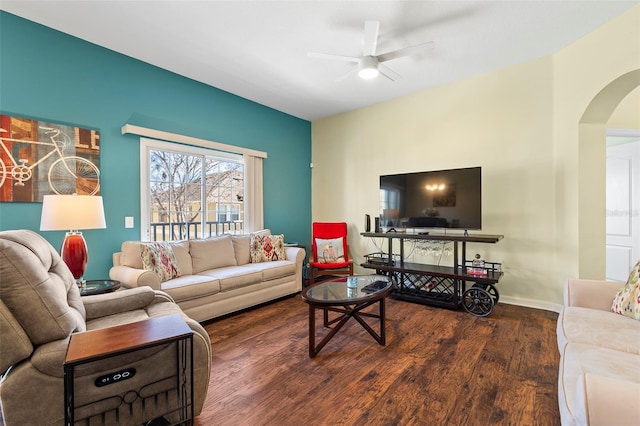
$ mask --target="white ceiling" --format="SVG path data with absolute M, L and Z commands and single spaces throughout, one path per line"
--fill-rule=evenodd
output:
M 300 0 L 296 1 L 130 0 L 1 0 L 0 9 L 240 96 L 307 120 L 315 120 L 555 53 L 635 5 L 640 1 L 596 0 L 572 1 L 555 0 L 537 1 L 344 1 Z M 337 81 L 357 65 L 308 57 L 307 52 L 312 51 L 360 57 L 365 20 L 380 20 L 380 29 L 377 54 L 433 40 L 436 48 L 427 53 L 386 62 L 387 66 L 404 78 L 392 82 L 381 76 L 371 81 L 362 80 L 355 74 Z

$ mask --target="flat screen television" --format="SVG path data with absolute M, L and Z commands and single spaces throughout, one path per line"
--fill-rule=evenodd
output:
M 380 176 L 380 223 L 381 227 L 406 228 L 440 228 L 474 230 L 480 230 L 482 225 L 481 186 L 481 167 L 406 173 Z

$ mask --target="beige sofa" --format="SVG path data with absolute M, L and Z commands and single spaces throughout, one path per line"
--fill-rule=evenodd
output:
M 282 260 L 251 263 L 250 254 L 251 235 L 225 235 L 206 239 L 180 241 L 171 243 L 181 276 L 161 282 L 156 274 L 143 268 L 141 253 L 141 241 L 127 241 L 122 244 L 121 251 L 113 255 L 113 266 L 110 270 L 110 277 L 121 282 L 125 288 L 145 286 L 168 293 L 189 317 L 201 322 L 246 308 L 300 292 L 302 288 L 302 269 L 305 256 L 305 249 L 295 247 L 285 247 L 286 259 Z
M 196 416 L 201 412 L 208 388 L 211 359 L 211 346 L 208 334 L 197 322 L 187 317 L 167 294 L 147 287 L 91 296 L 81 297 L 73 275 L 54 248 L 37 233 L 27 230 L 0 231 L 0 375 L 0 396 L 5 426 L 44 425 L 62 425 L 64 421 L 64 362 L 71 335 L 171 315 L 180 315 L 193 332 L 194 389 L 193 402 Z M 120 424 L 139 424 L 154 417 L 156 412 L 165 413 L 175 408 L 175 380 L 176 350 L 174 343 L 132 353 L 111 356 L 75 369 L 75 406 L 80 409 L 75 418 L 86 417 L 82 424 L 116 424 L 114 418 L 119 416 Z M 134 369 L 138 371 L 129 380 L 98 387 L 95 382 L 98 377 L 125 369 Z
M 559 370 L 558 393 L 562 425 L 627 425 L 636 424 L 640 418 L 640 321 L 611 312 L 611 306 L 617 291 L 622 287 L 624 283 L 592 280 L 569 280 L 565 286 L 564 305 L 557 322 L 557 339 L 561 356 Z

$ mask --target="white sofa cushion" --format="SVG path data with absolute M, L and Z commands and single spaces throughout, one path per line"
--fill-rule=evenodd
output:
M 186 241 L 178 241 L 169 243 L 173 249 L 175 257 L 182 275 L 190 275 L 193 273 L 192 262 L 191 256 L 189 250 L 190 248 L 189 241 L 185 240 Z
M 245 265 L 250 263 L 250 247 L 251 235 L 232 235 L 232 239 L 237 265 L 240 266 Z
M 197 274 L 203 271 L 218 268 L 237 265 L 232 239 L 230 235 L 225 235 L 218 237 L 212 237 L 201 240 L 190 240 L 190 252 L 192 260 L 193 269 L 193 273 Z
M 558 346 L 561 354 L 565 345 L 570 342 L 590 344 L 640 355 L 640 322 L 630 318 L 607 311 L 571 306 L 565 306 L 560 313 L 557 323 L 557 332 Z
M 640 383 L 640 377 L 638 373 L 640 369 L 640 357 L 635 354 L 584 344 L 571 342 L 565 345 L 561 355 L 558 381 L 559 403 L 561 418 L 563 426 L 589 423 L 580 423 L 579 419 L 589 419 L 589 414 L 579 410 L 584 410 L 589 401 L 598 401 L 602 406 L 607 407 L 607 401 L 629 407 L 638 405 L 638 394 L 625 391 L 612 392 L 610 388 L 585 387 L 585 374 L 591 374 L 607 378 L 614 382 L 618 380 L 622 383 Z M 611 412 L 611 424 L 621 424 L 613 422 L 615 413 Z
M 220 291 L 227 291 L 255 284 L 259 284 L 261 282 L 262 274 L 260 271 L 253 271 L 246 265 L 242 266 L 236 266 L 213 269 L 205 271 L 201 271 L 200 274 L 219 280 L 220 284 Z
M 206 296 L 220 292 L 220 284 L 219 280 L 205 275 L 185 275 L 166 282 L 162 283 L 161 289 L 168 292 L 175 301 L 178 302 L 195 298 Z
M 577 416 L 575 422 L 579 425 L 601 426 L 624 425 L 633 424 L 636 419 L 640 419 L 640 406 L 637 402 L 640 398 L 640 381 L 626 380 L 619 377 L 614 378 L 594 373 L 588 372 L 578 378 L 577 388 L 583 392 L 577 392 L 575 409 Z M 623 397 L 590 398 L 589 395 L 622 395 Z M 635 398 L 636 403 L 629 403 Z
M 274 261 L 270 262 L 256 263 L 246 266 L 256 271 L 260 271 L 262 275 L 262 281 L 267 281 L 295 274 L 296 267 L 296 263 L 291 261 Z

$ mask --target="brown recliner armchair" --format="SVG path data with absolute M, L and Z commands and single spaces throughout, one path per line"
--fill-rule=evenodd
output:
M 0 375 L 0 396 L 5 426 L 40 425 L 62 425 L 64 421 L 64 396 L 63 367 L 67 347 L 72 334 L 145 320 L 153 317 L 180 314 L 193 332 L 194 411 L 197 416 L 202 409 L 209 381 L 211 350 L 208 334 L 199 323 L 187 317 L 167 294 L 144 287 L 100 295 L 81 297 L 73 276 L 56 251 L 46 240 L 36 233 L 28 230 L 0 231 Z M 176 351 L 175 342 L 124 355 L 112 357 L 76 368 L 75 375 L 76 380 L 75 393 L 77 399 L 102 400 L 102 404 L 90 405 L 82 411 L 89 416 L 98 416 L 81 424 L 94 424 L 92 420 L 100 420 L 102 410 L 112 410 L 107 424 L 139 424 L 155 411 L 163 414 L 174 407 L 171 397 L 159 397 L 162 380 L 166 380 L 169 369 L 175 368 Z M 102 387 L 94 386 L 96 377 L 130 367 L 140 373 L 125 381 Z M 127 394 L 127 398 L 113 397 L 114 393 Z M 131 402 L 133 393 L 138 396 Z

